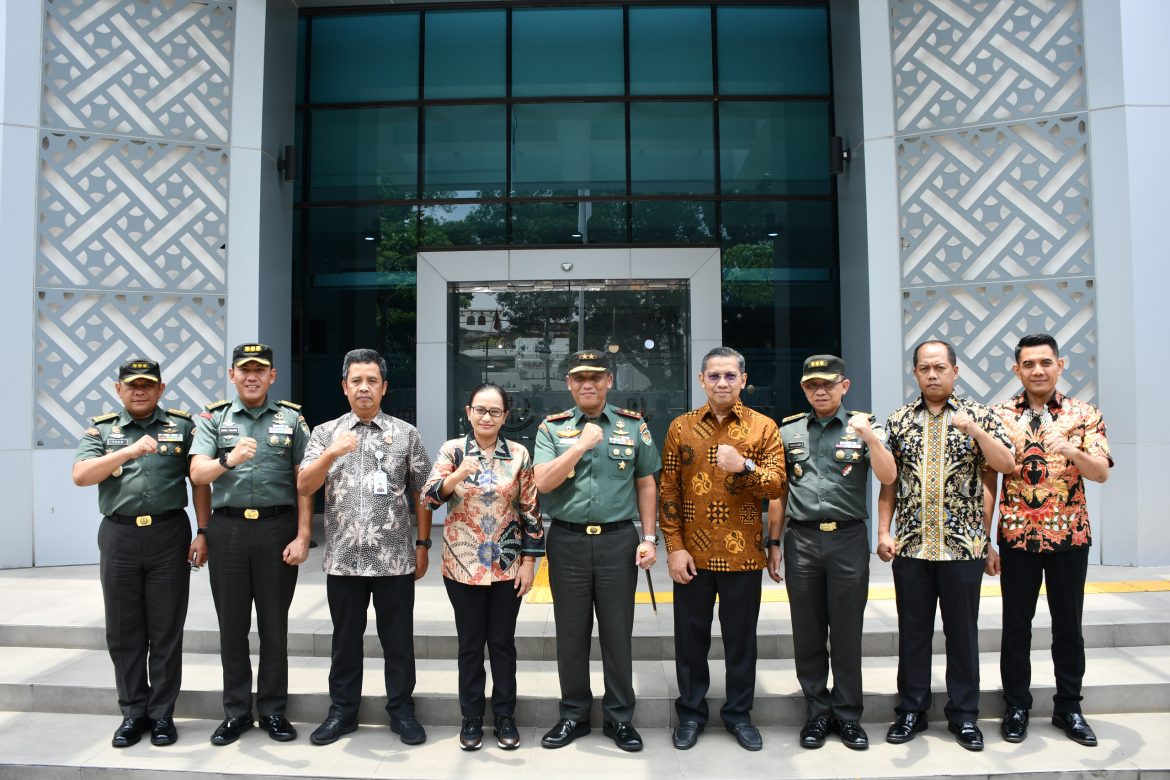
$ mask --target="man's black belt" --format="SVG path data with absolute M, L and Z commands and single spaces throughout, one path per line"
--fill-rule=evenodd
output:
M 575 523 L 553 518 L 551 522 L 555 526 L 581 534 L 592 535 L 596 535 L 619 530 L 630 527 L 632 520 L 622 520 L 603 523 L 586 524 L 584 523 Z
M 214 511 L 221 512 L 229 516 L 251 520 L 267 519 L 294 514 L 295 509 L 291 506 L 272 506 L 274 507 L 251 508 L 222 507 Z
M 802 527 L 816 529 L 825 532 L 835 532 L 842 526 L 857 523 L 864 523 L 864 520 L 855 520 L 851 519 L 839 520 L 827 520 L 790 520 L 790 524 Z
M 118 524 L 142 527 L 147 527 L 154 524 L 167 521 L 181 517 L 187 518 L 186 510 L 182 509 L 176 509 L 159 513 L 138 515 L 111 514 L 104 517 Z

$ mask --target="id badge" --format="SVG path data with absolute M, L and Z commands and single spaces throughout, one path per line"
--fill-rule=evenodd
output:
M 382 471 L 378 471 L 373 474 L 373 493 L 376 495 L 384 495 L 388 494 L 388 479 L 386 473 Z

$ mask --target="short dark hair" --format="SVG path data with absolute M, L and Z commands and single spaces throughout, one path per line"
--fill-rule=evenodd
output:
M 938 339 L 931 339 L 919 343 L 914 349 L 912 357 L 912 367 L 916 369 L 918 356 L 921 348 L 927 345 L 934 344 L 942 344 L 946 349 L 948 360 L 951 366 L 957 366 L 957 356 L 954 348 L 949 342 Z
M 381 354 L 375 350 L 362 348 L 351 350 L 347 352 L 343 360 L 343 367 L 342 378 L 345 382 L 348 378 L 348 373 L 350 366 L 356 363 L 366 364 L 371 363 L 378 365 L 381 375 L 382 381 L 387 381 L 388 369 L 387 363 Z
M 1042 333 L 1022 336 L 1015 349 L 1014 353 L 1015 363 L 1019 363 L 1020 356 L 1023 348 L 1046 346 L 1050 347 L 1057 358 L 1060 356 L 1058 345 L 1054 337 L 1049 334 Z
M 489 382 L 484 382 L 476 386 L 470 391 L 467 404 L 470 407 L 476 395 L 484 391 L 494 391 L 498 393 L 502 400 L 504 412 L 510 411 L 510 400 L 508 394 L 504 388 L 497 384 Z
M 745 364 L 745 360 L 742 354 L 732 348 L 724 346 L 720 346 L 714 348 L 707 352 L 702 359 L 700 372 L 704 372 L 709 359 L 714 358 L 734 358 L 738 361 L 738 365 L 740 373 L 746 372 Z

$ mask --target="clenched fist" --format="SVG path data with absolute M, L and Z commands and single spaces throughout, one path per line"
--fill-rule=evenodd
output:
M 145 435 L 126 448 L 132 460 L 147 454 L 151 454 L 157 452 L 157 443 L 155 439 L 149 435 Z
M 602 428 L 596 424 L 591 422 L 585 424 L 578 439 L 579 444 L 586 450 L 590 450 L 603 440 L 604 436 Z
M 852 430 L 862 439 L 868 441 L 869 436 L 872 432 L 872 426 L 868 415 L 859 413 L 851 416 L 847 426 Z
M 744 471 L 746 459 L 732 446 L 724 444 L 720 444 L 717 448 L 716 455 L 716 465 L 721 469 L 730 473 L 739 473 Z
M 959 410 L 951 418 L 951 422 L 953 426 L 961 432 L 969 436 L 973 436 L 979 427 L 966 411 Z
M 337 435 L 328 449 L 330 453 L 335 459 L 356 451 L 359 444 L 358 436 L 352 431 L 344 431 Z
M 232 467 L 240 465 L 252 459 L 255 455 L 257 447 L 257 443 L 255 439 L 250 437 L 241 437 L 237 444 L 229 454 L 227 459 Z

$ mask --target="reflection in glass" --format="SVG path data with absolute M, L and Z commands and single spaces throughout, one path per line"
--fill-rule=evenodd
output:
M 310 62 L 309 100 L 315 103 L 409 100 L 418 99 L 419 13 L 391 13 L 321 16 L 312 18 L 312 49 Z
M 714 192 L 714 165 L 712 103 L 654 102 L 631 104 L 631 190 L 638 194 L 706 194 Z
M 379 274 L 413 273 L 413 265 L 417 244 L 416 212 L 411 206 L 384 206 L 376 207 L 305 209 L 301 217 L 307 220 L 309 239 L 304 260 L 312 270 L 312 285 L 335 287 L 373 284 L 379 281 Z M 392 280 L 380 279 L 381 282 L 401 283 L 403 279 L 396 277 Z
M 829 91 L 828 12 L 826 7 L 743 7 L 727 6 L 717 8 L 719 90 L 721 94 L 760 94 L 827 95 Z
M 629 13 L 630 89 L 632 95 L 708 94 L 712 91 L 711 14 L 707 7 L 656 8 L 631 7 Z
M 621 7 L 600 8 L 516 8 L 512 15 L 512 93 L 517 97 L 621 95 L 624 91 L 623 21 Z
M 828 102 L 748 102 L 724 101 L 720 104 L 720 157 L 721 191 L 725 194 L 781 195 L 792 194 L 829 194 L 831 187 L 828 152 L 830 132 Z
M 312 186 L 311 196 L 314 201 L 330 201 L 414 198 L 417 192 L 417 110 L 413 108 L 369 108 L 311 112 L 313 142 L 311 162 Z
M 501 10 L 459 10 L 428 12 L 425 19 L 425 38 L 424 97 L 428 99 L 498 97 L 505 95 L 506 13 Z
M 570 202 L 520 203 L 512 206 L 513 216 L 512 243 L 517 245 L 590 244 L 623 243 L 627 242 L 626 223 L 626 204 L 622 202 L 574 201 Z
M 502 196 L 505 186 L 506 148 L 506 109 L 502 106 L 473 106 L 436 106 L 425 109 L 425 152 L 424 197 L 436 198 Z
M 715 204 L 708 201 L 634 201 L 633 206 L 633 220 L 632 224 L 633 240 L 635 244 L 687 245 L 717 243 L 715 236 Z
M 501 245 L 506 244 L 506 205 L 502 203 L 464 204 L 460 203 L 429 206 L 422 209 L 420 247 L 429 248 L 449 246 L 454 247 Z
M 580 194 L 625 194 L 625 107 L 619 103 L 552 103 L 543 105 L 523 104 L 514 106 L 512 112 L 512 193 L 519 196 Z

